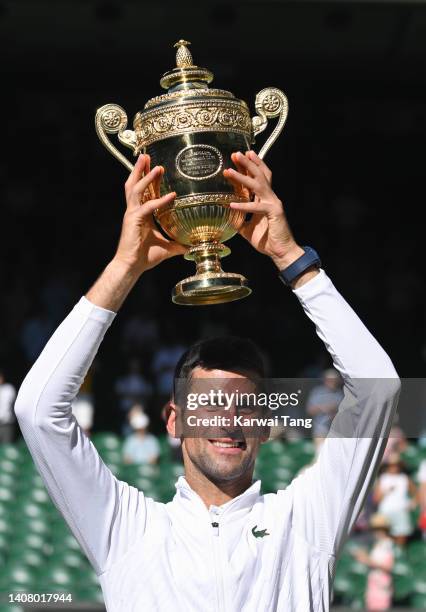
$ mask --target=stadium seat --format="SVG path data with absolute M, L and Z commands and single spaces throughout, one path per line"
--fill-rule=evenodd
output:
M 413 444 L 409 444 L 407 448 L 401 453 L 401 458 L 409 471 L 417 471 L 418 468 L 422 459 L 422 451 L 417 445 Z
M 74 580 L 76 587 L 80 589 L 84 589 L 99 588 L 99 579 L 91 566 L 86 561 L 79 569 L 74 572 Z
M 9 559 L 10 563 L 21 563 L 29 567 L 38 569 L 36 568 L 40 567 L 44 563 L 46 559 L 45 555 L 41 552 L 33 549 L 24 549 L 20 550 L 12 550 Z
M 21 518 L 20 520 L 15 520 L 14 524 L 14 528 L 16 531 L 21 530 L 26 530 L 31 533 L 38 534 L 45 538 L 45 539 L 49 537 L 50 531 L 50 524 L 48 520 L 41 519 L 39 518 L 31 520 Z
M 59 551 L 55 550 L 49 557 L 49 562 L 53 565 L 62 566 L 67 568 L 75 573 L 78 570 L 84 569 L 87 562 L 81 550 L 77 550 L 65 548 Z
M 66 550 L 81 551 L 81 548 L 78 542 L 72 533 L 68 529 L 68 532 L 63 532 L 63 536 L 58 532 L 55 537 L 52 533 L 52 541 L 51 539 L 53 550 L 56 552 L 58 552 Z
M 112 450 L 114 451 L 104 451 L 100 453 L 100 455 L 104 463 L 108 465 L 109 464 L 118 465 L 116 466 L 121 466 L 122 462 L 122 455 L 120 451 Z
M 7 504 L 13 502 L 15 498 L 13 490 L 8 486 L 7 487 L 0 485 L 0 504 Z
M 93 443 L 97 449 L 100 453 L 110 451 L 117 451 L 121 452 L 122 442 L 121 438 L 114 433 L 110 432 L 100 432 L 93 435 L 91 439 Z
M 4 458 L 13 462 L 19 462 L 21 459 L 21 450 L 17 445 L 8 443 L 4 443 L 0 445 L 0 460 L 1 462 Z
M 414 581 L 411 569 L 410 572 L 406 574 L 393 574 L 394 601 L 399 601 L 404 600 L 413 593 L 414 585 Z
M 10 547 L 10 540 L 7 534 L 5 533 L 1 533 L 0 531 L 0 554 L 6 556 Z
M 20 521 L 27 520 L 29 521 L 37 519 L 47 521 L 48 519 L 48 512 L 46 506 L 41 504 L 33 503 L 33 501 L 20 500 L 15 503 L 16 520 Z
M 0 517 L 0 533 L 7 535 L 11 534 L 13 531 L 13 526 L 11 522 L 5 518 Z
M 410 607 L 421 610 L 426 610 L 426 594 L 421 594 L 417 593 L 413 595 L 412 595 L 409 600 Z
M 422 541 L 415 541 L 410 543 L 409 543 L 407 552 L 410 562 L 415 565 L 416 563 L 426 562 L 426 543 Z
M 16 480 L 12 474 L 0 472 L 0 487 L 3 487 L 10 490 L 14 490 L 16 485 Z
M 18 495 L 18 500 L 24 503 L 33 503 L 37 505 L 46 505 L 51 503 L 49 495 L 45 487 L 30 487 L 27 489 L 21 489 Z
M 82 602 L 93 603 L 104 603 L 104 600 L 101 588 L 93 586 L 94 587 L 89 587 L 81 589 L 76 588 L 73 592 L 76 601 L 82 603 Z
M 0 589 L 2 590 L 9 589 L 9 592 L 13 592 L 17 589 L 32 589 L 35 585 L 35 573 L 26 565 L 20 561 L 9 562 L 2 569 L 0 576 Z
M 47 590 L 45 592 L 72 592 L 73 580 L 72 573 L 68 567 L 58 565 L 54 562 L 49 562 L 41 567 L 37 573 L 37 587 L 39 591 Z
M 14 532 L 13 537 L 9 540 L 10 545 L 10 549 L 15 551 L 27 549 L 32 549 L 40 551 L 44 551 L 47 545 L 44 537 L 37 533 L 33 533 L 27 530 L 23 531 L 19 530 Z
M 426 596 L 426 567 L 423 563 L 423 566 L 417 567 L 413 567 L 413 577 L 414 575 L 413 584 L 413 589 L 414 593 L 424 595 Z M 426 546 L 426 544 L 423 545 Z

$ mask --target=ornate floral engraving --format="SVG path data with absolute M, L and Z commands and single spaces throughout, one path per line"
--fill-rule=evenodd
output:
M 159 108 L 136 115 L 134 124 L 137 132 L 140 145 L 147 146 L 155 141 L 187 132 L 202 131 L 232 131 L 251 136 L 251 119 L 246 105 L 237 100 L 212 100 L 204 101 L 200 100 L 169 107 Z

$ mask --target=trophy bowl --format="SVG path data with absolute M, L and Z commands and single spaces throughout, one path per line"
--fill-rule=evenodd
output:
M 285 94 L 277 88 L 266 88 L 257 94 L 255 104 L 257 114 L 252 119 L 247 104 L 227 91 L 208 87 L 214 76 L 209 70 L 196 66 L 188 49 L 189 42 L 181 40 L 176 43 L 176 67 L 162 76 L 160 83 L 167 93 L 150 99 L 141 111 L 135 115 L 133 123 L 134 130 L 127 130 L 127 115 L 123 108 L 115 104 L 107 104 L 98 109 L 95 120 L 96 131 L 101 141 L 111 153 L 129 169 L 133 168 L 132 163 L 109 141 L 108 134 L 117 134 L 120 142 L 133 150 L 135 156 L 148 152 L 152 165 L 162 165 L 165 171 L 161 185 L 161 195 L 174 190 L 177 194 L 173 203 L 166 209 L 157 210 L 154 216 L 158 224 L 169 237 L 188 247 L 185 259 L 194 260 L 196 267 L 195 274 L 177 283 L 172 292 L 173 303 L 189 305 L 203 305 L 228 302 L 240 299 L 252 293 L 247 280 L 242 274 L 222 271 L 220 259 L 229 254 L 231 249 L 223 244 L 238 232 L 245 220 L 245 214 L 230 208 L 229 203 L 250 201 L 244 190 L 236 190 L 224 177 L 223 170 L 232 165 L 231 156 L 233 152 L 250 150 L 256 136 L 266 128 L 269 118 L 278 117 L 276 126 L 259 153 L 262 159 L 284 127 L 288 111 L 288 103 Z

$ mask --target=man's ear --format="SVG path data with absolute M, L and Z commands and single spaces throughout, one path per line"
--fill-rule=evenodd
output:
M 177 409 L 177 408 L 172 399 L 168 404 L 166 408 L 166 412 L 165 416 L 167 432 L 172 437 L 179 437 L 176 434 Z

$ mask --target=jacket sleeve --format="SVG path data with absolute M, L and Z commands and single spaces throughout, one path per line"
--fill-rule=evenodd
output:
M 83 433 L 71 411 L 71 405 L 94 358 L 101 342 L 116 314 L 93 305 L 86 298 L 82 298 L 52 336 L 25 379 L 20 389 L 15 406 L 15 412 L 22 432 L 32 456 L 53 501 L 65 519 L 98 575 L 127 550 L 128 544 L 144 531 L 146 515 L 146 506 L 143 494 L 117 479 L 103 462 L 89 438 Z
M 344 381 L 344 397 L 316 462 L 292 482 L 289 488 L 293 495 L 293 526 L 297 533 L 319 550 L 336 555 L 353 525 L 363 504 L 380 462 L 395 412 L 400 386 L 399 378 L 388 356 L 336 289 L 322 269 L 319 274 L 295 292 L 305 312 L 315 325 L 317 334 L 324 343 Z

